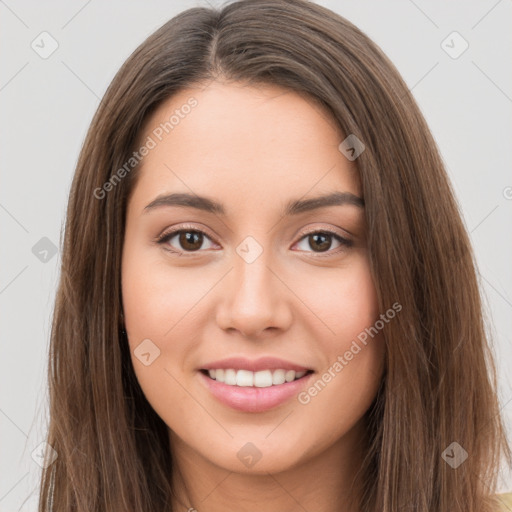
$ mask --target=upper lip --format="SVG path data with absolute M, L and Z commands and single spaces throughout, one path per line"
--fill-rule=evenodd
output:
M 268 356 L 270 357 L 263 357 L 253 360 L 242 357 L 232 357 L 211 362 L 201 367 L 201 369 L 207 370 L 212 369 L 241 369 L 254 372 L 264 370 L 275 370 L 279 369 L 299 371 L 307 371 L 311 369 L 295 363 L 278 358 Z

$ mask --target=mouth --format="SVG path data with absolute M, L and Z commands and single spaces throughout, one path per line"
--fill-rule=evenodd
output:
M 297 397 L 309 383 L 315 374 L 314 370 L 302 370 L 298 371 L 290 370 L 264 370 L 253 372 L 245 370 L 225 369 L 203 369 L 198 371 L 201 383 L 215 400 L 232 409 L 246 413 L 263 413 L 280 406 L 291 405 L 293 397 Z
M 280 369 L 264 370 L 254 372 L 242 369 L 201 369 L 200 372 L 208 378 L 224 385 L 243 388 L 265 388 L 281 386 L 296 381 L 304 379 L 315 371 L 311 370 L 306 370 L 300 371 Z

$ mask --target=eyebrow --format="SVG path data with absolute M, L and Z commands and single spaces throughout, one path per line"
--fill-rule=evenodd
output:
M 364 200 L 360 197 L 348 192 L 335 192 L 328 194 L 304 200 L 297 199 L 289 201 L 285 206 L 283 212 L 283 216 L 290 216 L 317 209 L 332 206 L 352 205 L 360 208 L 364 208 Z M 178 206 L 199 209 L 211 213 L 223 216 L 226 216 L 226 209 L 222 204 L 210 198 L 186 193 L 173 193 L 159 196 L 146 206 L 143 213 L 149 212 L 161 207 Z

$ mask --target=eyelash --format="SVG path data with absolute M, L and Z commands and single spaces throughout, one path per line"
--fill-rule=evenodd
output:
M 343 237 L 333 231 L 319 229 L 301 233 L 298 243 L 308 236 L 315 234 L 322 234 L 331 236 L 341 244 L 333 253 L 332 250 L 318 253 L 312 252 L 314 258 L 330 257 L 344 250 L 353 246 L 353 241 Z M 161 236 L 156 239 L 156 243 L 162 245 L 171 240 L 174 236 L 183 232 L 193 232 L 202 234 L 212 241 L 212 237 L 202 230 L 190 225 L 183 225 L 178 228 L 168 232 L 164 232 Z M 179 251 L 173 248 L 163 248 L 167 251 L 179 255 L 194 256 L 202 250 L 192 251 Z

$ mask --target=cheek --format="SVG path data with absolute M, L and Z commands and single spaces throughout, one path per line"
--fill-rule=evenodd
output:
M 122 266 L 122 291 L 124 315 L 131 358 L 136 377 L 148 401 L 159 415 L 167 420 L 170 410 L 179 417 L 186 414 L 186 407 L 190 405 L 190 397 L 180 384 L 181 380 L 179 376 L 186 353 L 194 344 L 193 336 L 197 333 L 191 326 L 195 306 L 208 288 L 204 281 L 196 278 L 192 279 L 185 269 L 172 269 L 162 261 L 161 256 L 158 261 L 153 254 L 135 247 L 131 249 L 127 244 Z
M 141 250 L 127 246 L 122 266 L 122 285 L 123 305 L 127 330 L 133 339 L 148 338 L 162 339 L 183 322 L 182 318 L 194 315 L 194 307 L 208 291 L 211 285 L 200 272 L 199 267 L 195 269 L 183 267 L 171 267 L 157 251 Z
M 381 333 L 374 329 L 380 313 L 378 308 L 376 291 L 371 275 L 367 257 L 351 261 L 350 268 L 340 269 L 335 278 L 318 281 L 315 287 L 310 287 L 309 301 L 315 305 L 315 312 L 322 321 L 317 329 L 315 338 L 318 342 L 318 348 L 323 354 L 324 367 L 318 372 L 321 381 L 301 403 L 305 403 L 314 397 L 315 407 L 322 408 L 332 408 L 333 419 L 342 417 L 349 418 L 360 415 L 370 403 L 376 391 L 383 369 L 385 345 Z
M 322 332 L 322 339 L 333 348 L 339 349 L 376 321 L 379 315 L 375 287 L 371 276 L 367 257 L 354 258 L 346 268 L 336 269 L 330 276 L 326 273 L 316 275 L 304 281 L 303 296 L 307 298 L 307 302 L 313 312 L 321 322 Z

